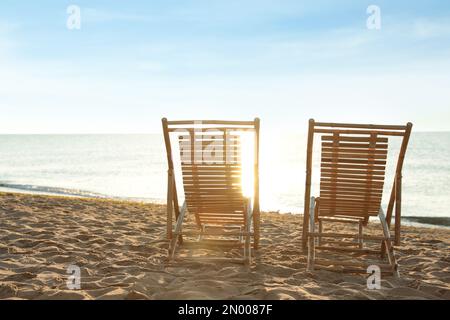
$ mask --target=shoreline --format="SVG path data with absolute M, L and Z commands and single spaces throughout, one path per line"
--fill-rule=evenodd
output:
M 124 197 L 118 197 L 95 193 L 87 191 L 83 191 L 78 194 L 70 193 L 47 192 L 40 190 L 33 190 L 33 188 L 23 189 L 17 188 L 5 187 L 0 183 L 0 193 L 12 193 L 49 196 L 88 199 L 101 199 L 115 201 L 135 202 L 140 203 L 145 203 L 161 205 L 165 205 L 165 200 L 155 199 Z M 402 216 L 402 224 L 409 226 L 414 226 L 428 228 L 446 228 L 450 229 L 450 217 L 430 216 Z M 302 213 L 283 212 L 278 210 L 263 210 L 263 211 L 285 215 L 302 215 Z M 72 189 L 65 189 L 59 188 L 57 189 L 70 191 Z

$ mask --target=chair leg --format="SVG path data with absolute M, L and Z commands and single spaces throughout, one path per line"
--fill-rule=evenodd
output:
M 181 235 L 182 225 L 186 211 L 186 203 L 184 203 L 181 209 L 180 215 L 178 217 L 175 230 L 174 235 L 171 240 L 169 246 L 169 261 L 173 259 L 175 254 L 177 243 L 178 245 L 179 239 L 179 235 Z
M 381 241 L 381 245 L 380 256 L 381 259 L 384 259 L 386 255 L 386 251 L 385 242 L 383 241 Z
M 315 225 L 314 226 L 315 217 L 314 213 L 315 199 L 316 198 L 312 197 L 310 203 L 309 225 L 309 229 L 308 246 L 307 270 L 308 271 L 313 271 L 314 269 L 315 255 L 315 236 L 311 233 L 314 233 L 314 229 Z
M 390 237 L 390 233 L 386 220 L 384 213 L 382 209 L 380 209 L 379 216 L 380 221 L 383 229 L 384 238 L 385 238 L 383 241 L 389 263 L 391 266 L 393 274 L 398 277 L 399 275 L 398 271 L 398 267 L 394 252 L 394 248 L 391 241 Z
M 251 224 L 253 216 L 253 211 L 252 207 L 251 202 L 252 201 L 248 200 L 247 205 L 247 216 L 245 228 L 246 236 L 245 234 L 244 254 L 244 258 L 246 265 L 250 265 L 251 263 L 252 256 L 251 255 L 251 234 L 250 236 L 251 228 Z
M 323 221 L 321 220 L 319 220 L 319 234 L 321 234 L 322 234 L 323 230 Z M 318 245 L 321 246 L 322 244 L 322 236 L 320 235 L 318 237 Z
M 245 237 L 244 254 L 244 258 L 246 266 L 251 264 L 251 236 L 248 234 Z M 248 233 L 250 232 L 246 232 Z
M 358 241 L 359 245 L 359 249 L 362 249 L 363 247 L 363 222 L 361 221 L 359 221 L 359 226 L 358 224 L 359 232 L 359 236 Z
M 206 225 L 203 224 L 201 227 L 201 232 L 198 238 L 198 241 L 202 241 L 203 239 L 203 235 L 206 229 Z

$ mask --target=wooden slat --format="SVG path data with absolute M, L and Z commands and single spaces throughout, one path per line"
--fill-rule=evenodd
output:
M 212 176 L 206 175 L 208 176 L 201 176 L 198 178 L 202 180 L 200 181 L 206 182 L 210 181 L 211 182 L 227 182 L 240 183 L 241 181 L 240 177 L 230 176 L 232 177 L 226 176 Z M 183 176 L 183 181 L 187 183 L 190 183 L 195 181 L 199 179 L 190 176 Z
M 195 188 L 191 188 L 185 187 L 185 194 L 191 196 L 198 195 L 198 198 L 212 197 L 216 198 L 220 198 L 220 197 L 228 199 L 229 198 L 237 197 L 242 198 L 242 191 L 239 187 L 239 189 L 228 189 L 228 190 L 224 188 L 219 189 L 215 189 L 211 187 Z
M 219 200 L 227 201 L 238 200 L 243 201 L 244 198 L 241 192 L 237 192 L 228 194 L 224 194 L 217 192 L 212 193 L 202 192 L 197 193 L 190 191 L 191 192 L 186 192 L 186 197 L 189 197 L 190 201 L 221 201 Z
M 221 175 L 217 174 L 213 175 L 199 175 L 201 176 L 189 175 L 183 176 L 183 182 L 185 182 L 185 184 L 194 184 L 202 182 L 205 183 L 211 183 L 234 184 L 241 184 L 241 177 L 239 174 L 233 173 L 232 174 L 224 175 L 226 174 Z
M 365 217 L 373 217 L 377 216 L 377 212 L 369 211 L 356 211 L 340 210 L 336 210 L 334 211 L 321 211 L 320 213 L 321 215 L 332 216 L 346 216 Z
M 242 219 L 242 212 L 238 212 L 229 214 L 219 213 L 212 213 L 208 212 L 208 213 L 199 212 L 198 214 L 201 219 L 206 218 L 235 218 Z
M 367 208 L 379 210 L 379 204 L 372 202 L 357 201 L 351 202 L 339 200 L 335 200 L 337 201 L 329 201 L 322 204 L 320 206 L 319 210 L 326 210 L 334 208 L 347 209 L 352 209 L 359 210 Z
M 367 200 L 369 201 L 361 200 L 357 201 L 353 200 L 344 200 L 340 198 L 338 199 L 328 199 L 320 197 L 320 208 L 324 207 L 329 206 L 336 204 L 338 204 L 342 205 L 347 204 L 350 206 L 359 206 L 357 207 L 363 206 L 368 204 L 371 205 L 379 203 L 379 201 L 375 200 Z
M 207 213 L 199 212 L 198 215 L 200 218 L 201 219 L 214 219 L 218 218 L 220 221 L 220 219 L 229 220 L 243 220 L 242 211 L 241 214 L 233 214 Z
M 192 162 L 196 162 L 198 166 L 200 161 L 204 167 L 213 166 L 228 166 L 232 165 L 239 166 L 242 160 L 234 157 L 225 158 L 227 157 L 215 156 L 211 155 L 211 156 L 207 155 L 207 156 L 200 158 L 196 158 L 192 157 L 191 159 L 184 158 L 183 161 L 182 165 L 185 166 L 192 166 Z
M 217 207 L 207 208 L 209 207 L 196 207 L 192 209 L 188 208 L 193 214 L 194 210 L 199 216 L 203 214 L 209 215 L 222 214 L 228 214 L 232 216 L 240 216 L 241 219 L 244 212 L 245 211 L 240 208 L 236 206 L 226 207 L 223 206 L 219 208 Z
M 217 141 L 222 143 L 223 145 L 224 140 L 224 136 L 223 132 L 221 132 L 217 134 L 211 134 L 207 132 L 197 132 L 194 134 L 182 134 L 178 135 L 178 140 L 189 141 L 193 140 L 196 141 Z M 228 135 L 227 140 L 227 144 L 230 142 L 240 142 L 240 139 L 241 140 L 239 135 Z
M 215 216 L 219 215 L 232 216 L 239 216 L 241 219 L 244 212 L 245 211 L 241 209 L 243 208 L 233 207 L 227 208 L 223 207 L 219 208 L 218 207 L 208 208 L 198 207 L 196 212 L 197 212 L 199 216 L 202 215 L 208 215 Z
M 202 181 L 200 178 L 197 182 L 189 182 L 184 184 L 184 187 L 185 191 L 192 190 L 202 189 L 209 190 L 222 190 L 226 193 L 228 191 L 242 190 L 241 184 L 240 183 L 224 182 L 226 183 L 222 182 Z
M 233 127 L 221 126 L 217 126 L 215 127 L 191 128 L 189 127 L 177 128 L 173 128 L 173 127 L 168 129 L 169 132 L 181 132 L 185 131 L 195 133 L 193 132 L 197 132 L 200 130 L 208 130 L 207 132 L 212 135 L 216 132 L 221 132 L 225 131 L 232 132 L 251 132 L 255 131 L 255 129 L 251 127 Z
M 351 169 L 331 168 L 327 168 L 325 167 L 321 169 L 321 173 L 331 174 L 336 175 L 346 174 L 357 175 L 364 175 L 379 176 L 384 179 L 384 177 L 385 173 L 384 168 L 380 170 L 372 170 L 369 166 L 365 169 L 361 168 L 362 169 Z
M 240 137 L 231 137 L 227 136 L 226 141 L 224 141 L 224 135 L 222 134 L 212 135 L 204 133 L 200 135 L 178 135 L 178 138 L 180 145 L 184 143 L 189 144 L 196 142 L 207 145 L 211 144 L 214 145 L 233 145 L 239 147 L 241 141 Z
M 349 197 L 354 196 L 359 198 L 363 195 L 368 196 L 374 195 L 376 199 L 381 196 L 383 189 L 382 187 L 373 187 L 363 185 L 355 186 L 356 185 L 351 186 L 342 184 L 321 184 L 320 189 L 322 197 L 320 198 L 324 198 L 332 196 L 335 194 Z
M 200 196 L 202 194 L 209 195 L 213 195 L 217 194 L 227 196 L 231 194 L 241 194 L 243 189 L 239 186 L 225 185 L 204 185 L 199 184 L 195 185 L 185 185 L 184 187 L 185 193 L 194 193 L 198 192 Z
M 192 180 L 191 181 L 187 180 L 183 180 L 185 186 L 189 186 L 192 187 L 196 186 L 205 187 L 222 187 L 241 188 L 241 184 L 240 181 L 232 180 L 227 181 L 219 180 L 212 180 L 208 179 L 208 180 L 200 178 L 196 181 Z
M 328 185 L 332 186 L 337 185 L 348 187 L 352 187 L 353 186 L 357 187 L 362 186 L 372 188 L 383 188 L 384 183 L 379 181 L 365 180 L 350 179 L 344 178 L 340 178 L 340 176 L 337 177 L 339 178 L 331 178 L 325 177 L 321 180 L 321 184 Z
M 336 153 L 341 160 L 341 158 L 352 159 L 375 159 L 377 160 L 382 159 L 386 159 L 386 155 L 368 154 L 370 153 L 365 154 L 357 153 L 350 153 L 336 152 Z M 333 153 L 329 152 L 323 152 L 321 157 L 328 158 L 333 157 Z
M 370 129 L 375 130 L 406 130 L 407 127 L 403 125 L 387 125 L 365 124 L 361 124 L 339 123 L 335 123 L 319 122 L 315 122 L 315 126 L 317 127 L 321 127 L 342 128 Z
M 339 158 L 341 157 L 335 159 L 327 157 L 322 157 L 322 163 L 344 164 L 368 164 L 385 165 L 387 161 L 375 160 L 351 159 L 347 159 Z
M 378 194 L 374 196 L 370 194 L 368 195 L 364 193 L 358 194 L 353 196 L 353 195 L 339 193 L 335 193 L 336 195 L 332 194 L 334 195 L 324 194 L 323 197 L 324 201 L 328 199 L 328 200 L 333 199 L 339 199 L 348 200 L 361 201 L 366 200 L 366 199 L 370 201 L 379 201 L 383 195 L 379 194 Z
M 323 191 L 327 190 L 328 191 L 332 191 L 336 192 L 343 191 L 358 193 L 374 193 L 378 195 L 382 193 L 382 189 L 378 188 L 373 188 L 365 187 L 367 188 L 361 187 L 346 187 L 341 185 L 333 186 L 321 185 L 320 190 Z
M 197 181 L 187 181 L 184 183 L 185 189 L 188 188 L 196 188 L 205 189 L 209 188 L 214 189 L 231 189 L 229 190 L 237 189 L 241 190 L 242 188 L 240 182 L 230 181 L 217 181 L 217 182 L 209 180 L 205 181 L 200 179 Z
M 244 219 L 238 220 L 217 219 L 216 219 L 202 219 L 201 222 L 204 223 L 224 224 L 237 225 L 244 225 Z
M 191 201 L 192 204 L 189 204 L 188 209 L 194 208 L 193 209 L 198 209 L 198 212 L 210 210 L 213 211 L 213 210 L 218 211 L 222 210 L 223 211 L 228 210 L 232 212 L 235 211 L 243 211 L 244 206 L 244 202 L 242 201 L 235 200 L 233 201 L 227 201 L 229 202 L 221 201 L 208 202 L 196 201 Z
M 330 204 L 322 206 L 319 210 L 322 212 L 331 211 L 333 211 L 335 208 L 336 210 L 345 211 L 360 212 L 364 213 L 364 211 L 373 211 L 378 212 L 379 208 L 380 207 L 373 204 L 361 205 L 351 205 L 337 202 L 335 205 Z
M 241 208 L 243 206 L 244 200 L 236 198 L 232 199 L 226 199 L 224 198 L 223 200 L 219 200 L 215 199 L 214 200 L 202 199 L 189 199 L 189 207 L 198 207 L 196 208 L 204 207 L 208 207 L 219 206 L 223 208 L 226 207 L 228 208 L 233 207 Z
M 173 120 L 171 121 L 167 121 L 167 122 L 169 126 L 180 125 L 195 125 L 200 123 L 203 125 L 225 125 L 246 126 L 254 126 L 255 122 L 256 121 L 241 121 L 219 120 Z
M 204 164 L 202 165 L 182 164 L 183 175 L 184 174 L 188 175 L 194 171 L 199 174 L 203 174 L 202 173 L 206 174 L 210 172 L 217 172 L 224 173 L 235 172 L 240 173 L 242 170 L 240 165 L 238 164 L 214 164 L 206 165 Z
M 237 154 L 239 153 L 230 149 L 227 153 L 224 149 L 224 146 L 214 146 L 214 147 L 210 145 L 210 148 L 207 147 L 202 149 L 196 150 L 191 150 L 191 153 L 198 155 L 208 155 L 213 156 L 218 154 L 224 157 L 241 159 L 240 158 L 240 154 Z
M 323 147 L 322 150 L 323 153 L 328 152 L 348 153 L 369 154 L 387 155 L 387 151 L 386 149 L 366 148 L 341 148 Z
M 325 168 L 338 170 L 343 169 L 350 169 L 367 170 L 371 170 L 369 169 L 376 170 L 385 170 L 385 166 L 383 165 L 370 165 L 354 164 L 334 163 L 327 162 L 321 164 L 321 168 Z
M 194 203 L 188 206 L 188 209 L 194 208 L 198 210 L 198 212 L 208 212 L 209 209 L 212 212 L 220 212 L 224 211 L 235 212 L 239 211 L 240 212 L 245 211 L 244 208 L 245 207 L 243 202 L 241 201 L 231 201 L 233 202 L 223 203 L 212 202 L 210 203 Z
M 369 207 L 367 208 L 345 207 L 333 206 L 335 207 L 324 208 L 320 209 L 319 214 L 320 216 L 332 214 L 330 215 L 335 215 L 339 214 L 345 216 L 352 214 L 353 215 L 364 217 L 368 215 L 368 214 L 373 215 L 371 214 L 376 215 L 379 210 L 378 208 Z
M 359 211 L 364 214 L 365 209 L 366 210 L 375 211 L 379 210 L 379 206 L 374 203 L 368 204 L 364 206 L 362 206 L 354 205 L 354 206 L 343 203 L 342 204 L 338 203 L 336 204 L 329 204 L 325 205 L 319 209 L 320 213 L 325 212 L 331 211 L 335 208 L 340 210 Z
M 221 214 L 223 215 L 217 214 L 204 214 L 200 212 L 199 215 L 200 219 L 203 220 L 222 220 L 239 221 L 243 220 L 242 212 L 240 215 L 234 214 L 236 215 L 227 215 Z
M 355 219 L 337 218 L 332 218 L 321 217 L 317 218 L 321 221 L 326 222 L 334 222 L 345 223 L 354 224 L 358 224 L 364 219 L 359 218 Z
M 339 136 L 339 143 L 342 142 L 362 142 L 367 143 L 371 142 L 371 140 L 370 136 L 361 137 L 347 136 Z M 324 135 L 326 136 L 322 136 L 322 141 L 334 141 L 334 137 L 332 135 L 330 136 Z M 385 138 L 377 138 L 376 141 L 376 143 L 387 143 L 389 139 Z
M 206 196 L 202 197 L 200 196 L 188 195 L 189 200 L 189 204 L 195 205 L 193 204 L 199 205 L 203 203 L 208 205 L 213 204 L 230 204 L 230 205 L 234 203 L 242 203 L 246 200 L 241 196 L 237 195 L 232 197 L 231 196 L 217 197 L 208 197 Z
M 187 207 L 190 212 L 194 212 L 199 213 L 203 212 L 208 213 L 208 212 L 212 213 L 231 212 L 231 213 L 238 212 L 244 212 L 243 207 L 243 203 L 234 202 L 236 203 L 219 203 L 221 204 L 213 203 L 194 203 L 190 205 Z
M 393 131 L 380 131 L 360 130 L 347 130 L 341 129 L 323 129 L 315 128 L 314 131 L 316 133 L 332 134 L 334 133 L 343 134 L 362 135 L 366 135 L 374 133 L 377 133 L 378 135 L 391 136 L 403 136 L 405 132 Z
M 217 169 L 206 170 L 204 169 L 198 171 L 194 169 L 188 171 L 183 173 L 183 178 L 189 178 L 193 179 L 204 178 L 216 178 L 233 179 L 237 179 L 241 177 L 241 171 L 239 170 L 233 170 L 225 171 Z
M 240 185 L 241 185 L 241 177 L 233 176 L 218 176 L 220 175 L 212 176 L 209 175 L 205 176 L 204 175 L 197 177 L 187 176 L 183 176 L 183 181 L 185 185 L 188 184 L 207 184 L 205 185 L 212 184 L 233 185 L 233 184 Z
M 321 191 L 321 198 L 329 198 L 335 196 L 339 196 L 358 199 L 362 197 L 366 198 L 371 198 L 376 199 L 381 198 L 382 194 L 381 190 L 378 190 L 375 192 L 371 190 L 366 188 L 362 189 L 357 189 L 353 188 L 350 190 L 345 190 L 334 188 L 327 188 L 319 190 Z M 369 190 L 371 193 L 367 193 Z
M 372 148 L 370 144 L 371 143 L 354 143 L 340 142 L 334 147 L 343 148 L 353 148 L 368 149 Z M 373 146 L 374 148 L 381 149 L 387 149 L 389 145 L 385 144 L 375 144 L 377 145 Z M 333 143 L 329 142 L 323 142 L 322 145 L 324 147 L 333 147 Z
M 379 182 L 384 181 L 384 175 L 382 176 L 371 176 L 373 175 L 367 173 L 358 175 L 354 174 L 345 174 L 333 173 L 335 174 L 330 173 L 322 172 L 321 176 L 322 176 L 323 180 L 332 180 L 338 177 L 342 180 L 345 179 L 349 179 L 357 181 L 358 180 L 366 180 L 369 178 L 372 180 L 377 181 Z

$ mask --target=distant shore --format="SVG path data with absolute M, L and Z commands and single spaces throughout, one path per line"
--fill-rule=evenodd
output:
M 167 265 L 167 243 L 165 235 L 165 205 L 139 202 L 8 193 L 0 193 L 0 299 L 446 299 L 450 300 L 450 261 L 448 255 L 450 244 L 450 233 L 448 228 L 425 228 L 404 226 L 402 230 L 402 244 L 396 248 L 400 277 L 383 276 L 380 290 L 368 290 L 366 284 L 366 274 L 352 274 L 320 270 L 310 273 L 306 271 L 306 258 L 301 249 L 302 215 L 263 213 L 261 224 L 261 248 L 255 253 L 251 268 L 230 263 L 179 262 Z M 69 265 L 79 266 L 81 273 L 81 289 L 69 290 L 67 286 L 67 269 Z M 350 226 L 336 226 L 327 226 L 331 232 L 351 232 Z M 216 255 L 221 253 L 213 248 L 196 250 L 196 254 Z M 378 224 L 369 223 L 368 234 L 375 234 L 381 231 Z M 181 256 L 190 255 L 192 251 L 185 248 L 178 251 Z M 240 255 L 239 251 L 231 251 L 225 254 L 232 256 Z M 193 217 L 188 217 L 186 226 L 193 225 Z

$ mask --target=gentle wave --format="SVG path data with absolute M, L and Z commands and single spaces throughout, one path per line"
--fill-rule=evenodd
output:
M 161 204 L 166 203 L 160 199 L 152 198 L 128 197 L 122 197 L 107 195 L 90 191 L 77 189 L 64 188 L 45 186 L 32 185 L 20 184 L 8 183 L 0 182 L 0 191 L 11 191 L 17 192 L 37 194 L 44 195 L 56 195 L 72 197 L 92 198 L 97 199 L 107 199 L 129 201 L 134 201 L 150 203 L 157 203 Z
M 32 185 L 20 184 L 8 183 L 0 182 L 0 188 L 4 188 L 17 190 L 34 193 L 43 194 L 61 195 L 70 196 L 86 197 L 93 198 L 112 198 L 112 197 L 105 195 L 89 191 L 83 190 L 63 188 L 44 186 Z

